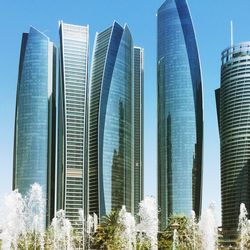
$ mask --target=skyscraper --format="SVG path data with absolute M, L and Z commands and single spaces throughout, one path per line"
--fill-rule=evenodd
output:
M 221 184 L 222 206 L 222 224 L 223 234 L 228 238 L 236 238 L 239 212 L 241 202 L 245 204 L 248 210 L 250 209 L 250 121 L 249 117 L 250 113 L 250 42 L 246 42 L 230 47 L 222 52 L 221 81 L 221 85 L 220 89 L 216 90 L 217 108 L 219 124 L 220 134 L 221 164 Z
M 58 144 L 58 186 L 57 209 L 65 209 L 67 218 L 69 218 L 74 228 L 82 228 L 79 219 L 79 209 L 84 209 L 84 213 L 87 213 L 86 205 L 87 193 L 87 166 L 87 155 L 86 151 L 87 141 L 87 99 L 88 77 L 88 49 L 89 31 L 88 26 L 80 26 L 68 24 L 60 22 L 60 68 L 59 99 L 59 104 Z
M 134 168 L 134 209 L 135 209 L 134 213 L 137 214 L 139 211 L 139 204 L 142 200 L 144 195 L 144 190 L 143 186 L 144 184 L 143 180 L 144 170 L 144 163 L 143 159 L 144 155 L 143 153 L 144 147 L 144 140 L 143 136 L 144 128 L 144 112 L 143 107 L 144 109 L 143 101 L 144 103 L 144 97 L 143 93 L 144 89 L 144 50 L 139 47 L 134 47 L 134 126 Z
M 23 33 L 20 56 L 16 102 L 15 128 L 14 145 L 14 152 L 13 189 L 18 189 L 21 194 L 25 195 L 32 184 L 37 183 L 41 185 L 46 199 L 46 218 L 43 219 L 48 225 L 54 214 L 55 156 L 55 109 L 56 69 L 56 49 L 48 37 L 31 26 L 29 33 Z
M 201 74 L 199 58 L 195 35 L 190 14 L 186 0 L 166 0 L 159 9 L 157 17 L 158 21 L 158 57 L 157 61 L 158 75 L 158 202 L 160 210 L 160 216 L 161 228 L 165 228 L 168 216 L 173 213 L 189 215 L 191 210 L 194 210 L 198 216 L 201 208 L 202 180 L 202 157 L 203 123 L 202 90 Z
M 113 209 L 119 209 L 122 205 L 126 205 L 127 210 L 132 211 L 134 206 L 133 193 L 133 158 L 132 156 L 133 148 L 133 46 L 132 38 L 128 26 L 121 27 L 118 23 L 114 22 L 112 26 L 108 28 L 104 31 L 96 35 L 93 55 L 90 90 L 89 132 L 89 155 L 88 159 L 89 163 L 89 213 L 96 212 L 100 217 L 107 214 Z

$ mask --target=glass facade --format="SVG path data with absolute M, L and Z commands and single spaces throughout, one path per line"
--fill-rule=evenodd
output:
M 89 30 L 88 26 L 80 26 L 68 24 L 60 22 L 60 70 L 59 93 L 59 106 L 58 110 L 59 114 L 58 137 L 58 186 L 57 209 L 65 209 L 67 218 L 71 221 L 73 227 L 77 229 L 82 227 L 79 221 L 79 209 L 84 209 L 84 213 L 87 213 L 86 203 L 87 197 L 87 108 L 88 68 L 88 52 Z
M 235 238 L 237 234 L 238 220 L 239 213 L 241 203 L 245 203 L 247 209 L 250 209 L 250 126 L 250 122 L 249 118 L 250 112 L 249 108 L 250 102 L 250 42 L 245 42 L 229 48 L 222 52 L 221 81 L 221 87 L 216 92 L 217 108 L 220 133 L 221 157 L 221 184 L 222 206 L 222 222 L 223 234 L 227 237 L 231 237 Z
M 29 33 L 24 33 L 22 39 L 22 44 L 21 48 L 17 89 L 16 106 L 15 125 L 14 148 L 14 160 L 13 183 L 13 189 L 18 189 L 24 196 L 34 182 L 41 185 L 45 194 L 47 208 L 45 221 L 49 224 L 54 215 L 54 206 L 55 154 L 55 104 L 56 72 L 56 49 L 46 36 L 31 26 Z
M 202 166 L 203 115 L 202 100 L 202 89 L 200 65 L 196 40 L 191 18 L 187 4 L 185 0 L 166 0 L 160 8 L 157 15 L 158 21 L 158 94 L 158 202 L 160 210 L 160 218 L 161 228 L 165 228 L 168 216 L 171 214 L 182 214 L 189 215 L 193 209 L 199 217 L 201 206 Z
M 123 29 L 118 23 L 114 22 L 113 26 L 96 35 L 92 66 L 90 93 L 89 134 L 89 213 L 97 213 L 100 217 L 107 214 L 113 209 L 118 209 L 124 204 L 130 212 L 133 209 L 133 159 L 132 155 L 133 143 L 132 137 L 133 133 L 133 95 L 133 44 L 131 35 L 127 25 Z
M 144 110 L 143 112 L 144 104 L 144 97 L 143 93 L 144 89 L 144 50 L 139 47 L 134 47 L 134 136 L 133 134 L 134 140 L 134 151 L 133 149 L 134 155 L 134 210 L 135 208 L 134 214 L 138 214 L 139 210 L 139 203 L 143 200 L 144 192 L 144 184 L 143 180 L 144 172 L 144 163 L 143 159 L 144 155 L 143 152 L 144 140 L 143 136 L 144 128 Z

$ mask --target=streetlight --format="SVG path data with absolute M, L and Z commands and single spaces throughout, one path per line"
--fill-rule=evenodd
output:
M 180 226 L 177 222 L 174 222 L 171 226 L 171 227 L 174 231 L 175 229 L 178 230 Z

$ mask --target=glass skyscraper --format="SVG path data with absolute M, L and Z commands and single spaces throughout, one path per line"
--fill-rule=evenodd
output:
M 250 61 L 250 42 L 246 42 L 230 47 L 222 52 L 221 81 L 221 85 L 220 89 L 216 90 L 217 109 L 218 115 L 220 134 L 221 162 L 221 184 L 222 206 L 222 225 L 223 233 L 226 238 L 235 238 L 237 234 L 238 220 L 240 209 L 240 204 L 245 203 L 247 209 L 250 210 L 250 122 Z
M 49 224 L 54 215 L 54 197 L 55 193 L 54 189 L 55 171 L 55 122 L 56 72 L 56 49 L 49 38 L 31 26 L 29 33 L 23 33 L 20 56 L 16 102 L 15 128 L 14 145 L 14 156 L 13 189 L 18 189 L 21 194 L 25 195 L 32 184 L 37 183 L 41 185 L 46 199 L 46 217 L 43 221 Z
M 98 214 L 100 217 L 107 214 L 113 209 L 120 209 L 122 205 L 126 205 L 127 211 L 133 211 L 134 202 L 133 197 L 133 141 L 133 47 L 133 42 L 128 26 L 122 27 L 115 21 L 112 26 L 108 28 L 104 31 L 96 35 L 93 55 L 90 90 L 89 132 L 89 140 L 88 145 L 89 155 L 88 159 L 89 169 L 89 212 Z
M 60 22 L 60 58 L 59 105 L 58 110 L 59 114 L 58 135 L 58 168 L 57 209 L 64 209 L 66 212 L 66 216 L 71 222 L 74 228 L 81 228 L 82 226 L 79 221 L 79 209 L 84 209 L 84 213 L 87 213 L 86 203 L 87 197 L 87 119 L 88 63 L 88 52 L 89 30 L 88 26 L 80 26 L 68 24 Z
M 144 128 L 144 103 L 143 105 L 144 99 L 144 93 L 143 95 L 144 87 L 144 50 L 139 47 L 134 47 L 134 136 L 134 194 L 134 210 L 135 208 L 134 214 L 138 214 L 139 210 L 139 203 L 143 200 L 144 192 L 144 187 L 143 189 L 144 181 L 144 158 L 143 160 L 144 154 L 143 155 L 144 146 L 144 140 L 143 136 Z
M 202 89 L 201 74 L 199 58 L 195 35 L 190 14 L 186 0 L 166 0 L 159 9 L 157 17 L 158 21 L 158 56 L 157 60 L 158 76 L 158 203 L 160 211 L 160 218 L 161 228 L 165 228 L 169 214 L 180 214 L 189 215 L 193 209 L 199 217 L 201 206 L 202 182 L 202 158 L 203 124 Z

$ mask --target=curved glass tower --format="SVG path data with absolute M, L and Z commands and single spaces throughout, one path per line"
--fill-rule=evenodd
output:
M 247 209 L 250 210 L 250 122 L 250 61 L 250 42 L 246 42 L 230 47 L 222 52 L 221 81 L 221 88 L 216 91 L 218 116 L 220 132 L 221 152 L 221 184 L 222 206 L 222 222 L 223 234 L 228 238 L 235 238 L 237 234 L 238 220 L 240 209 L 240 204 L 245 203 Z
M 157 61 L 158 75 L 158 202 L 160 210 L 160 216 L 161 228 L 165 228 L 168 216 L 172 213 L 190 215 L 190 211 L 194 210 L 198 216 L 201 208 L 202 170 L 202 150 L 203 128 L 202 88 L 200 64 L 196 40 L 191 18 L 186 0 L 166 0 L 158 11 L 158 57 Z
M 16 107 L 15 126 L 14 149 L 13 189 L 18 189 L 20 193 L 25 194 L 33 183 L 37 183 L 41 185 L 45 194 L 47 210 L 46 213 L 47 224 L 53 218 L 54 212 L 54 192 L 55 170 L 55 110 L 56 66 L 56 50 L 49 38 L 31 26 L 29 33 L 23 33 L 20 57 L 18 80 L 17 86 Z
M 92 66 L 90 93 L 89 132 L 89 213 L 95 212 L 100 216 L 106 215 L 113 209 L 121 208 L 124 204 L 129 211 L 133 210 L 133 199 L 132 195 L 133 191 L 133 159 L 132 155 L 133 145 L 133 122 L 133 101 L 133 44 L 131 35 L 127 26 L 122 27 L 115 21 L 113 25 L 104 31 L 96 35 Z

